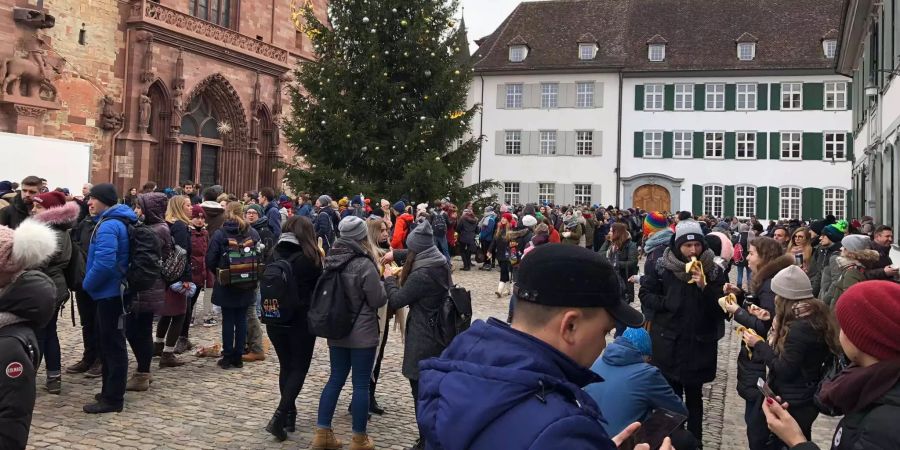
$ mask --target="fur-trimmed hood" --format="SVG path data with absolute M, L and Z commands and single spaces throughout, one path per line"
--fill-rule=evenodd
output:
M 786 254 L 772 260 L 762 266 L 757 272 L 753 274 L 752 280 L 750 288 L 751 292 L 757 293 L 765 281 L 771 279 L 782 270 L 794 264 L 795 261 L 793 256 Z
M 0 286 L 4 286 L 14 279 L 21 271 L 39 266 L 55 253 L 57 245 L 57 234 L 48 226 L 31 219 L 26 219 L 17 229 L 13 230 L 0 225 Z
M 75 201 L 70 201 L 59 207 L 47 209 L 33 216 L 34 220 L 48 225 L 56 229 L 66 230 L 72 227 L 76 222 L 80 213 L 80 207 Z
M 846 256 L 842 255 L 838 256 L 836 260 L 840 268 L 848 267 L 854 265 L 860 265 L 867 269 L 871 269 L 880 259 L 879 251 L 868 249 L 860 251 L 847 251 Z

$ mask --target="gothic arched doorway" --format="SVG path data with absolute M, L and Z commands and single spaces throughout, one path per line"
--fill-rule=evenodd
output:
M 219 129 L 219 118 L 206 97 L 202 95 L 196 97 L 188 106 L 182 119 L 181 128 L 181 138 L 182 142 L 180 150 L 178 178 L 180 183 L 189 180 L 198 182 L 205 186 L 209 186 L 218 183 L 218 162 L 223 143 L 222 135 Z
M 669 192 L 667 189 L 659 185 L 646 184 L 637 188 L 634 193 L 633 198 L 634 207 L 649 211 L 669 212 L 671 208 L 671 200 Z

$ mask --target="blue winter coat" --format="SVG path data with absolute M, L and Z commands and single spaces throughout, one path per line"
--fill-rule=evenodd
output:
M 493 317 L 487 321 L 475 321 L 469 330 L 456 337 L 440 357 L 420 362 L 418 425 L 427 449 L 463 450 L 568 449 L 614 450 L 615 446 L 604 429 L 604 422 L 596 403 L 581 388 L 590 383 L 602 381 L 600 377 L 537 338 L 515 330 Z
M 265 206 L 264 213 L 268 220 L 268 226 L 274 237 L 274 242 L 277 242 L 280 236 L 282 229 L 281 223 L 282 219 L 279 206 L 275 202 L 270 202 Z
M 660 408 L 687 415 L 687 410 L 681 399 L 676 395 L 661 373 L 659 369 L 645 362 L 641 353 L 629 341 L 619 338 L 608 346 L 602 356 L 594 363 L 591 370 L 603 378 L 603 382 L 589 385 L 584 389 L 598 404 L 608 424 L 607 429 L 613 435 L 618 434 L 633 422 L 642 422 L 653 409 Z
M 83 281 L 83 289 L 95 300 L 107 299 L 120 296 L 120 287 L 129 262 L 129 239 L 127 229 L 123 221 L 133 224 L 137 223 L 137 216 L 127 205 L 117 204 L 104 211 L 97 220 L 98 224 L 92 236 L 87 254 L 85 275 Z

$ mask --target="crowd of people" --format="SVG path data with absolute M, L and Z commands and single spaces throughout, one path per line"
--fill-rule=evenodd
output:
M 338 397 L 348 377 L 351 381 L 352 450 L 375 448 L 367 429 L 368 415 L 385 413 L 374 397 L 392 317 L 404 335 L 402 373 L 408 380 L 421 436 L 413 448 L 645 448 L 639 422 L 656 419 L 660 412 L 683 418 L 656 445 L 683 450 L 703 447 L 702 385 L 717 378 L 719 342 L 730 325 L 741 338 L 736 387 L 745 405 L 748 447 L 755 450 L 810 446 L 812 424 L 820 413 L 844 414 L 833 448 L 861 443 L 890 448 L 900 445 L 889 424 L 900 410 L 900 288 L 897 265 L 890 260 L 893 230 L 868 218 L 858 220 L 761 221 L 594 206 L 521 205 L 457 206 L 447 199 L 425 204 L 401 200 L 280 194 L 271 188 L 228 194 L 222 186 L 202 187 L 189 181 L 176 188 L 160 188 L 152 181 L 121 196 L 111 184 L 84 185 L 81 195 L 47 187 L 47 181 L 31 175 L 18 184 L 0 180 L 0 360 L 8 379 L 0 383 L 0 409 L 12 407 L 13 415 L 0 413 L 0 440 L 24 447 L 28 437 L 38 366 L 45 361 L 47 393 L 61 394 L 64 374 L 101 378 L 101 389 L 84 413 L 122 412 L 126 393 L 151 390 L 153 357 L 160 371 L 185 364 L 179 355 L 191 350 L 190 325 L 221 325 L 222 350 L 217 365 L 226 371 L 266 359 L 263 342 L 267 335 L 278 357 L 280 399 L 265 429 L 280 441 L 296 430 L 296 400 L 303 387 L 318 336 L 328 339 L 330 374 L 320 396 L 312 449 L 340 449 L 344 445 L 331 428 Z M 461 257 L 460 270 L 499 271 L 496 297 L 510 300 L 507 318 L 479 321 L 448 343 L 435 332 L 435 313 L 443 308 L 453 283 L 451 256 Z M 82 359 L 63 369 L 57 324 L 59 313 L 72 296 L 81 322 Z M 287 281 L 290 299 L 272 298 L 274 273 Z M 128 347 L 138 365 L 129 375 Z M 614 332 L 615 339 L 607 348 L 605 336 Z

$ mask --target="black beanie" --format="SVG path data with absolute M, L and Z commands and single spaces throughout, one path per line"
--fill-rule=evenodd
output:
M 722 242 L 719 237 L 712 234 L 704 236 L 708 248 L 712 250 L 715 255 L 720 256 L 722 252 Z
M 118 202 L 118 196 L 114 185 L 107 183 L 95 185 L 90 189 L 90 195 L 107 206 L 115 206 Z
M 819 220 L 817 221 L 813 221 L 810 225 L 810 230 L 814 232 L 818 235 L 822 235 L 824 227 L 826 226 L 826 224 L 823 220 Z

